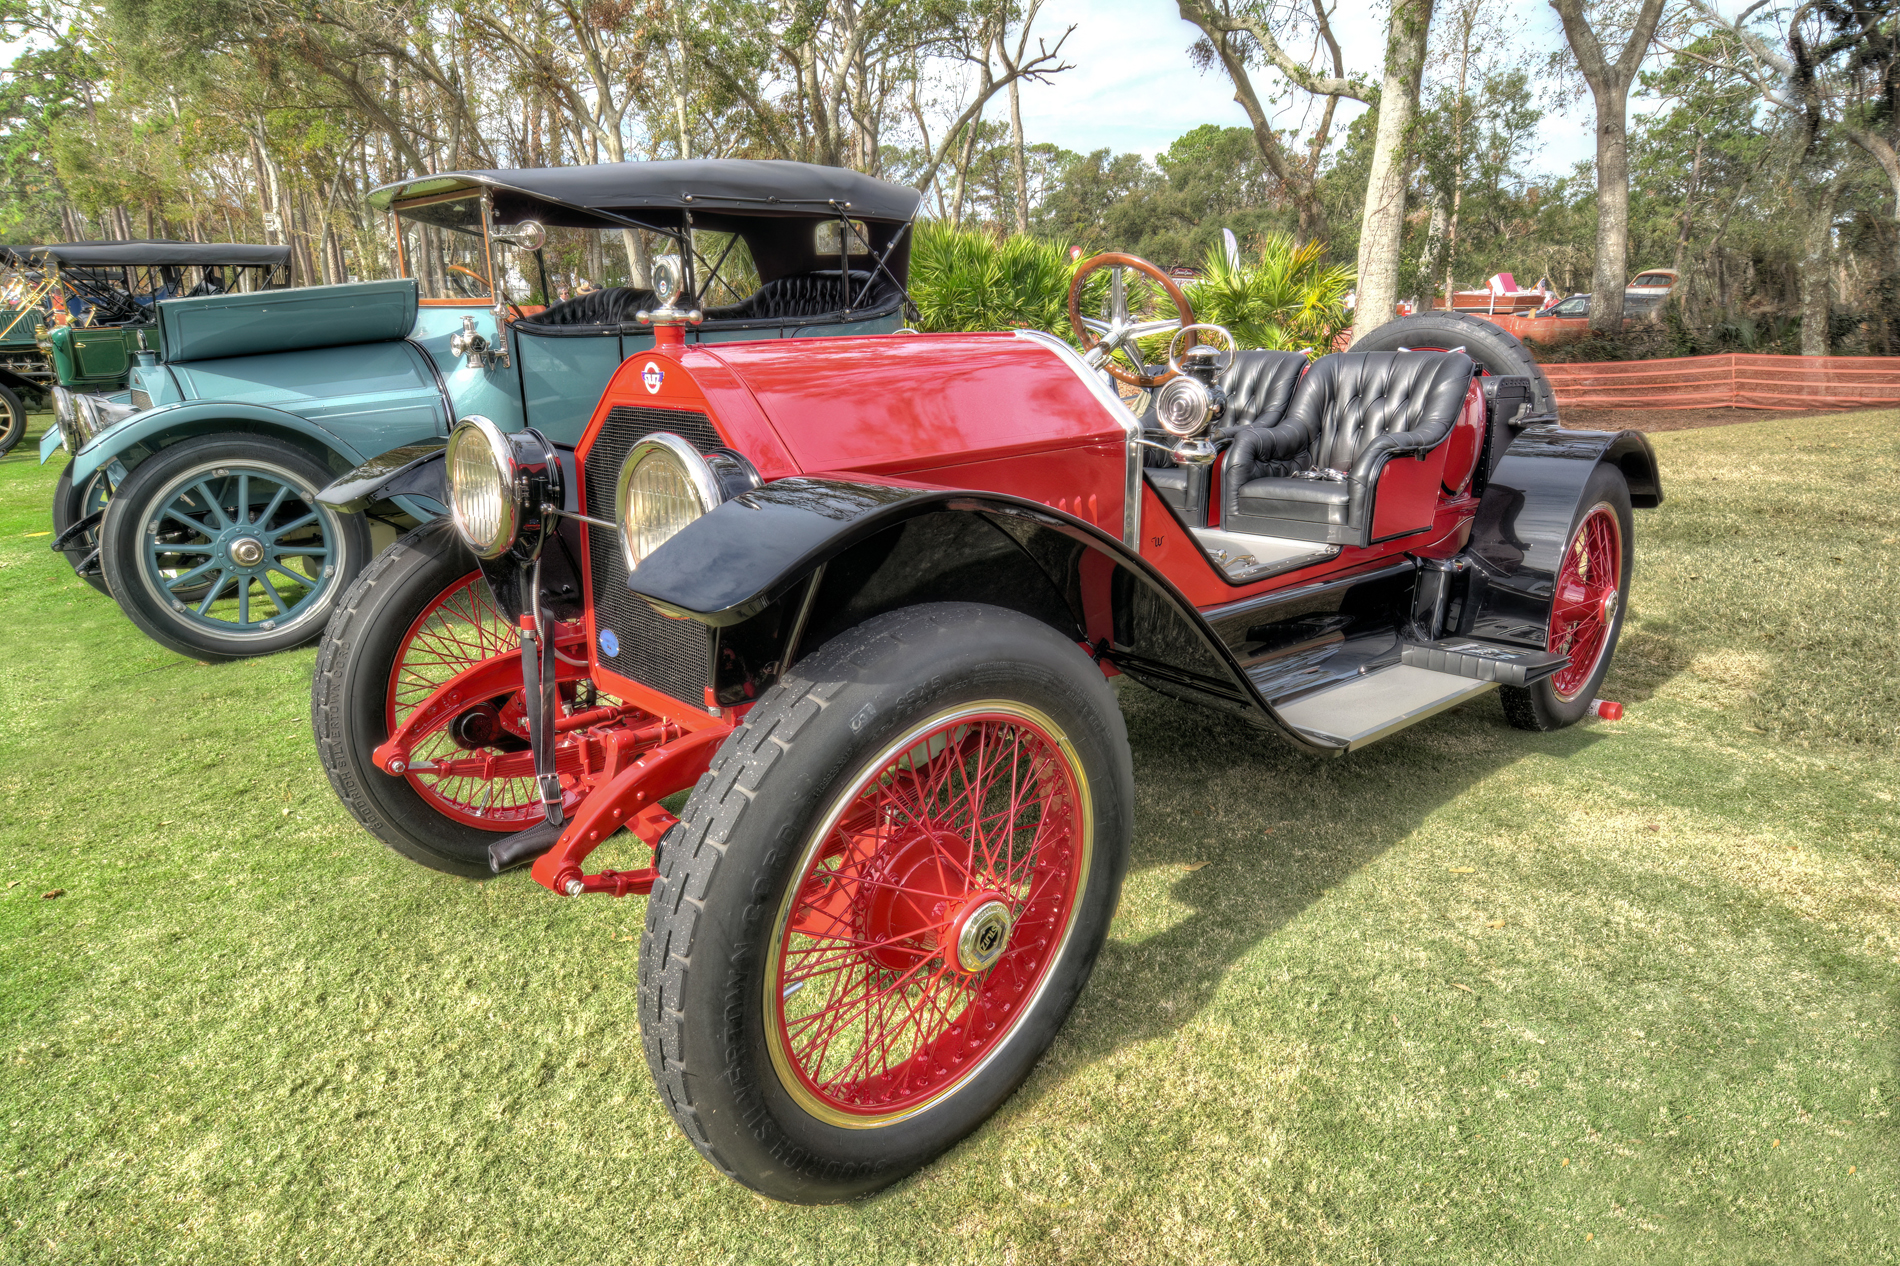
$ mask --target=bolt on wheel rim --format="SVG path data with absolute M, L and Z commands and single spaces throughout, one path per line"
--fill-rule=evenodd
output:
M 1620 524 L 1612 508 L 1600 503 L 1585 516 L 1566 552 L 1553 595 L 1548 649 L 1569 655 L 1571 661 L 1551 679 L 1554 690 L 1564 701 L 1571 701 L 1589 684 L 1607 647 L 1620 602 L 1620 576 L 1623 554 Z
M 224 634 L 267 634 L 317 613 L 335 580 L 339 535 L 334 512 L 316 503 L 314 492 L 283 471 L 232 465 L 191 471 L 164 488 L 142 527 L 140 553 L 144 580 L 180 621 Z
M 1072 930 L 1091 862 L 1092 810 L 1087 779 L 1068 739 L 1048 716 L 1020 704 L 994 701 L 958 708 L 914 727 L 875 758 L 834 803 L 804 851 L 775 923 L 764 985 L 768 1046 L 782 1085 L 810 1114 L 835 1125 L 868 1129 L 902 1120 L 948 1097 L 985 1066 L 1033 1008 Z

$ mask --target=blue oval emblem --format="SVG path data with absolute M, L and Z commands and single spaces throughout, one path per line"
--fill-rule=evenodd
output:
M 617 657 L 620 648 L 616 634 L 611 629 L 601 629 L 598 638 L 599 645 L 603 654 L 609 657 Z

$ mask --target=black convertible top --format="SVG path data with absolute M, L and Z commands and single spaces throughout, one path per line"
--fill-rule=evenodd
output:
M 456 171 L 419 177 L 376 189 L 367 197 L 370 207 L 385 212 L 399 201 L 485 188 L 516 198 L 498 197 L 496 211 L 503 223 L 530 217 L 522 199 L 583 211 L 620 212 L 701 210 L 754 215 L 834 216 L 843 211 L 856 219 L 901 222 L 911 220 L 922 197 L 917 190 L 881 181 L 851 170 L 790 161 L 721 159 L 613 163 L 561 168 Z
M 2 247 L 0 261 L 17 267 L 27 263 L 56 262 L 64 267 L 161 266 L 237 266 L 274 267 L 283 265 L 289 257 L 289 246 L 219 243 L 200 243 L 166 240 L 127 240 Z

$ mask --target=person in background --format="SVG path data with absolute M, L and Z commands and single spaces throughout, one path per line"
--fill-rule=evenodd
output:
M 588 279 L 582 278 L 577 285 L 575 293 L 577 297 L 583 295 L 596 293 L 598 288 Z

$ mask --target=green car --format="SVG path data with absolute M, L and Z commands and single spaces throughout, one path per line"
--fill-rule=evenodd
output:
M 7 415 L 0 427 L 0 454 L 11 448 L 25 432 L 26 403 L 41 404 L 54 384 L 85 392 L 110 392 L 124 388 L 134 352 L 153 336 L 156 303 L 170 298 L 258 288 L 277 280 L 289 254 L 289 247 L 152 240 L 0 247 L 0 272 L 5 274 L 7 298 L 0 306 L 0 403 Z
M 616 368 L 654 343 L 643 309 L 656 307 L 649 274 L 657 250 L 668 253 L 700 318 L 686 337 L 700 342 L 893 332 L 904 323 L 911 223 L 920 194 L 848 170 L 781 161 L 711 160 L 437 173 L 375 190 L 370 207 L 391 214 L 385 243 L 401 278 L 324 287 L 161 301 L 152 345 L 133 351 L 128 393 L 107 398 L 55 392 L 60 432 L 44 446 L 43 459 L 62 444 L 73 456 L 59 484 L 54 547 L 109 591 L 139 628 L 164 645 L 202 661 L 260 655 L 313 641 L 371 553 L 414 524 L 441 514 L 439 452 L 456 420 L 477 413 L 507 432 L 533 427 L 555 443 L 575 444 Z M 317 491 L 373 458 L 389 469 L 415 464 L 414 478 L 393 480 L 376 501 L 351 512 L 317 502 Z

